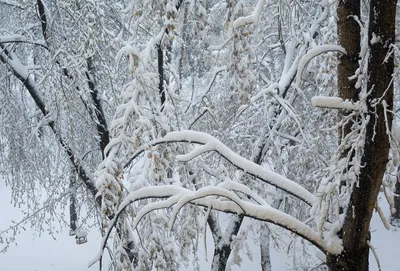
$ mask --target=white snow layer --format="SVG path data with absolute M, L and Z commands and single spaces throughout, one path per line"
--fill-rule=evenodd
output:
M 343 100 L 343 99 L 339 97 L 319 96 L 313 96 L 311 100 L 313 106 L 316 107 L 327 108 L 338 109 L 355 110 L 359 110 L 359 105 L 358 103 L 354 103 L 348 100 Z
M 335 45 L 321 45 L 313 48 L 306 53 L 301 59 L 299 63 L 296 78 L 296 85 L 299 87 L 301 83 L 301 77 L 306 65 L 307 65 L 310 60 L 319 55 L 323 53 L 334 51 L 338 51 L 344 54 L 348 54 L 347 53 L 343 47 Z

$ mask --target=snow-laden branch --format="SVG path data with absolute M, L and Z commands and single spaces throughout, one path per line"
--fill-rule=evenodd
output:
M 338 51 L 344 54 L 347 54 L 346 50 L 343 47 L 335 45 L 321 45 L 313 48 L 306 53 L 301 59 L 299 63 L 296 78 L 296 82 L 295 84 L 300 87 L 302 74 L 306 66 L 312 59 L 321 54 L 334 51 Z
M 136 215 L 131 228 L 135 229 L 144 216 L 150 212 L 161 209 L 167 209 L 175 205 L 170 223 L 171 228 L 173 223 L 181 208 L 187 204 L 192 204 L 228 213 L 240 214 L 262 221 L 269 222 L 284 228 L 302 237 L 310 242 L 325 253 L 337 254 L 340 253 L 342 248 L 340 244 L 329 244 L 316 232 L 309 226 L 293 217 L 266 204 L 261 205 L 243 200 L 232 191 L 221 187 L 205 187 L 198 190 L 194 191 L 181 187 L 170 185 L 160 186 L 144 187 L 130 193 L 121 204 L 114 218 L 109 224 L 107 231 L 102 240 L 101 250 L 97 257 L 91 262 L 89 266 L 93 265 L 96 262 L 102 260 L 102 255 L 109 237 L 112 231 L 116 225 L 119 217 L 129 205 L 137 201 L 147 199 L 165 199 L 150 203 L 143 207 Z
M 233 28 L 236 28 L 244 26 L 248 24 L 255 24 L 255 26 L 258 22 L 262 11 L 265 4 L 265 0 L 258 0 L 257 4 L 254 10 L 251 15 L 237 18 L 233 23 Z
M 180 131 L 169 133 L 164 137 L 149 144 L 151 146 L 168 143 L 181 142 L 186 142 L 204 145 L 196 148 L 192 151 L 186 154 L 176 156 L 176 159 L 182 162 L 188 161 L 206 152 L 214 151 L 218 153 L 237 168 L 242 170 L 248 174 L 284 191 L 303 201 L 309 205 L 313 205 L 316 201 L 315 196 L 300 185 L 293 181 L 281 175 L 267 169 L 235 153 L 220 141 L 208 134 L 195 131 Z M 126 167 L 139 155 L 144 152 L 146 146 L 143 147 L 138 149 L 130 160 L 125 166 Z
M 21 35 L 16 34 L 14 35 L 4 36 L 0 36 L 0 44 L 7 43 L 26 43 L 30 44 L 37 45 L 46 49 L 48 49 L 48 48 L 45 41 L 41 40 L 30 40 Z
M 278 82 L 273 83 L 255 96 L 251 98 L 251 102 L 254 102 L 266 94 L 272 94 L 272 95 L 276 94 L 281 95 L 283 99 L 286 94 L 285 94 L 289 88 L 296 76 L 296 73 L 298 68 L 299 62 L 304 54 L 308 45 L 304 43 L 300 48 L 295 58 L 294 55 L 294 51 L 296 47 L 296 41 L 290 41 L 287 46 L 285 51 L 286 51 L 284 66 L 280 77 Z
M 337 109 L 354 110 L 359 110 L 360 106 L 358 102 L 353 102 L 348 100 L 344 100 L 339 97 L 316 96 L 312 97 L 311 102 L 314 107 L 327 108 Z

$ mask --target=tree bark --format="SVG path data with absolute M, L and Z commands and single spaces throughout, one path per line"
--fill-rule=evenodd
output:
M 269 245 L 270 247 L 270 231 L 266 223 L 264 223 L 261 227 L 260 242 L 261 262 L 261 267 L 262 271 L 270 271 L 272 270 L 270 252 Z
M 77 215 L 76 204 L 76 195 L 74 190 L 76 186 L 75 177 L 75 172 L 73 167 L 71 165 L 70 185 L 69 187 L 71 192 L 70 193 L 70 204 L 69 208 L 70 214 L 70 235 L 75 235 L 77 229 L 78 213 Z
M 164 87 L 164 56 L 163 51 L 161 46 L 163 45 L 159 44 L 157 45 L 158 65 L 159 85 L 159 91 L 161 103 L 161 106 L 160 111 L 162 112 L 164 109 L 166 98 Z
M 370 49 L 368 63 L 368 76 L 367 91 L 369 95 L 366 101 L 368 112 L 364 113 L 367 120 L 364 151 L 361 161 L 362 166 L 353 187 L 343 226 L 343 252 L 339 255 L 328 255 L 328 265 L 331 270 L 368 270 L 369 263 L 368 258 L 369 250 L 368 241 L 370 237 L 369 228 L 373 210 L 375 205 L 388 159 L 389 149 L 389 139 L 386 131 L 391 131 L 393 100 L 393 91 L 392 76 L 394 65 L 393 58 L 388 55 L 390 44 L 394 42 L 395 32 L 395 24 L 396 0 L 387 1 L 371 0 L 370 6 L 368 40 Z M 355 35 L 355 32 L 349 33 L 340 27 L 343 32 L 338 31 L 343 37 L 352 38 L 347 35 Z M 344 83 L 340 81 L 339 86 Z M 341 80 L 346 80 L 342 76 Z
M 228 227 L 229 231 L 224 234 L 223 235 L 219 226 L 219 222 L 215 216 L 213 212 L 211 212 L 207 220 L 209 226 L 214 240 L 214 252 L 211 270 L 216 271 L 225 271 L 228 260 L 231 253 L 231 244 L 233 237 L 237 235 L 244 217 L 243 215 L 233 215 Z
M 393 213 L 392 214 L 392 224 L 396 226 L 400 226 L 400 172 L 397 177 L 397 180 L 395 186 L 394 206 L 395 210 L 397 210 Z
M 358 91 L 355 86 L 356 80 L 350 81 L 348 78 L 354 75 L 358 67 L 361 37 L 360 34 L 360 27 L 354 18 L 360 18 L 360 0 L 340 0 L 337 10 L 338 20 L 337 24 L 338 42 L 346 51 L 347 55 L 341 54 L 338 57 L 339 61 L 338 70 L 338 85 L 339 95 L 343 100 L 348 99 L 354 101 L 358 101 Z M 350 132 L 351 124 L 349 124 L 344 127 L 343 135 L 341 128 L 339 131 L 339 140 Z
M 86 73 L 87 80 L 90 91 L 90 93 L 95 110 L 91 110 L 91 113 L 94 114 L 97 119 L 96 124 L 96 129 L 98 134 L 100 138 L 100 143 L 99 141 L 100 148 L 102 155 L 103 160 L 106 155 L 104 151 L 109 142 L 110 138 L 106 120 L 105 116 L 99 96 L 99 92 L 96 86 L 95 79 L 95 67 L 94 69 L 92 58 L 87 58 L 87 67 L 88 71 Z

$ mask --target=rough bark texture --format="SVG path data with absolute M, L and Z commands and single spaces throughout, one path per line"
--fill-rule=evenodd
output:
M 341 0 L 337 8 L 338 22 L 337 28 L 338 34 L 338 42 L 346 51 L 348 55 L 341 54 L 339 55 L 338 76 L 338 82 L 339 96 L 344 99 L 348 99 L 354 101 L 358 101 L 358 91 L 355 86 L 356 80 L 349 81 L 348 78 L 354 75 L 358 67 L 359 54 L 360 50 L 360 27 L 354 18 L 355 17 L 360 18 L 360 0 L 355 0 L 349 1 Z M 350 124 L 344 128 L 343 135 L 339 129 L 339 139 L 346 135 L 350 132 Z
M 354 185 L 343 226 L 343 252 L 339 255 L 328 255 L 328 265 L 331 270 L 368 270 L 369 264 L 368 260 L 369 248 L 367 242 L 370 238 L 369 227 L 372 214 L 377 198 L 388 158 L 389 146 L 387 131 L 391 129 L 392 113 L 384 111 L 384 102 L 387 102 L 387 110 L 393 110 L 393 85 L 391 81 L 394 66 L 392 57 L 386 58 L 390 49 L 389 45 L 394 42 L 395 32 L 395 24 L 396 0 L 385 1 L 370 0 L 369 29 L 368 37 L 370 49 L 370 55 L 368 61 L 368 81 L 367 88 L 370 93 L 367 99 L 368 111 L 365 116 L 369 119 L 366 130 L 364 149 L 364 154 L 361 161 L 363 166 L 358 177 L 358 182 Z M 342 30 L 339 34 L 350 39 L 355 33 L 348 33 L 340 26 Z M 354 3 L 342 4 L 342 7 Z M 340 81 L 339 86 L 346 85 Z M 341 37 L 341 41 L 345 40 Z
M 161 107 L 160 111 L 162 112 L 164 109 L 164 107 L 166 99 L 164 87 L 164 56 L 161 44 L 159 44 L 157 45 L 158 65 L 159 85 L 159 91 L 161 102 Z
M 99 96 L 98 90 L 96 86 L 95 79 L 95 71 L 92 59 L 88 57 L 87 61 L 87 65 L 88 71 L 86 72 L 86 76 L 88 81 L 88 85 L 90 90 L 90 96 L 91 94 L 93 104 L 95 109 L 90 113 L 94 114 L 97 119 L 96 124 L 96 129 L 101 141 L 99 143 L 103 159 L 104 159 L 106 154 L 104 152 L 105 147 L 108 145 L 110 138 L 106 120 L 105 116 Z

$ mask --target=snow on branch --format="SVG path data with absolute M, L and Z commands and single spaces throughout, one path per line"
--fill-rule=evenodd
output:
M 259 20 L 261 13 L 265 4 L 265 0 L 258 0 L 257 4 L 252 14 L 248 16 L 242 17 L 237 18 L 233 23 L 233 28 L 236 28 L 244 26 L 248 24 L 257 24 Z
M 315 196 L 300 185 L 293 181 L 281 175 L 267 169 L 235 153 L 220 141 L 208 134 L 201 132 L 185 130 L 187 131 L 173 132 L 169 133 L 164 137 L 149 144 L 151 146 L 168 143 L 181 142 L 186 142 L 204 145 L 196 148 L 187 154 L 176 156 L 176 159 L 182 162 L 186 162 L 206 152 L 215 151 L 237 168 L 252 176 L 257 178 L 286 192 L 303 201 L 311 206 L 316 202 Z M 126 168 L 139 155 L 144 152 L 144 149 L 149 146 L 144 146 L 138 149 L 130 160 L 125 166 Z
M 338 51 L 344 54 L 348 54 L 347 53 L 343 47 L 335 45 L 321 45 L 313 48 L 306 53 L 301 59 L 299 63 L 296 78 L 296 86 L 300 86 L 301 82 L 301 78 L 304 70 L 307 64 L 315 57 L 323 53 L 334 51 Z
M 175 205 L 169 226 L 173 227 L 174 221 L 180 210 L 185 204 L 192 204 L 228 213 L 241 214 L 262 221 L 269 222 L 284 228 L 302 237 L 310 242 L 325 253 L 337 254 L 341 252 L 342 246 L 338 244 L 329 245 L 318 233 L 304 223 L 289 215 L 266 204 L 261 205 L 257 203 L 253 203 L 242 199 L 231 190 L 220 187 L 205 187 L 198 190 L 194 191 L 181 187 L 170 185 L 158 186 L 144 187 L 130 193 L 121 204 L 115 216 L 109 224 L 107 231 L 102 240 L 101 250 L 97 257 L 88 265 L 90 266 L 97 262 L 102 260 L 102 255 L 109 237 L 112 231 L 115 227 L 120 216 L 129 205 L 137 201 L 148 199 L 163 199 L 145 205 L 136 215 L 131 228 L 135 229 L 145 215 L 152 211 L 160 209 L 167 209 Z
M 354 103 L 354 102 L 347 100 L 349 99 L 343 100 L 342 98 L 338 97 L 317 96 L 313 97 L 312 97 L 311 101 L 313 106 L 315 107 L 326 108 L 338 109 L 353 110 L 359 110 L 360 108 L 359 104 L 358 102 Z
M 4 36 L 0 36 L 0 44 L 7 43 L 26 43 L 40 46 L 46 49 L 48 49 L 48 48 L 45 41 L 41 40 L 30 40 L 21 35 L 16 34 L 14 35 Z

